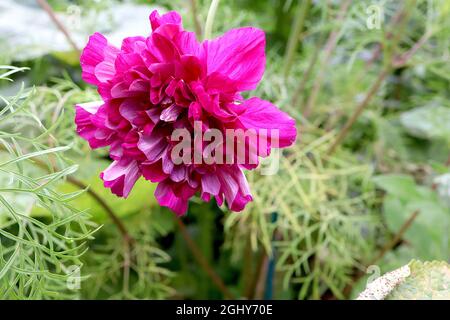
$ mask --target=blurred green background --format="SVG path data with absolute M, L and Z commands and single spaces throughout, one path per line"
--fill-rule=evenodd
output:
M 117 198 L 102 186 L 99 174 L 109 163 L 106 150 L 92 150 L 74 133 L 74 104 L 98 99 L 97 92 L 82 81 L 78 53 L 34 0 L 1 0 L 0 5 L 0 230 L 0 297 L 6 299 L 74 298 L 91 299 L 220 299 L 224 298 L 271 299 L 352 299 L 365 287 L 367 276 L 384 273 L 414 260 L 450 260 L 450 85 L 450 2 L 445 0 L 313 0 L 250 0 L 220 1 L 213 27 L 214 37 L 230 29 L 249 25 L 264 29 L 267 36 L 267 63 L 265 75 L 258 89 L 245 95 L 255 95 L 271 101 L 297 119 L 299 135 L 296 145 L 284 151 L 275 176 L 263 176 L 258 171 L 246 173 L 255 199 L 242 213 L 232 213 L 223 207 L 193 199 L 187 215 L 178 220 L 170 211 L 158 206 L 153 195 L 155 186 L 141 179 L 127 200 Z M 150 34 L 148 16 L 153 9 L 178 11 L 182 15 L 185 28 L 202 36 L 210 2 L 205 0 L 118 1 L 108 0 L 48 0 L 50 5 L 69 32 L 76 46 L 83 48 L 89 34 L 99 30 L 118 45 L 125 36 Z M 121 219 L 119 223 L 111 219 L 111 212 Z

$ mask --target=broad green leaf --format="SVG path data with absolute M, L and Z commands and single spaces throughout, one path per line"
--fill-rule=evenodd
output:
M 384 190 L 389 194 L 397 197 L 402 199 L 406 199 L 419 196 L 416 184 L 412 177 L 407 175 L 397 175 L 393 174 L 391 175 L 380 175 L 373 178 L 373 180 L 378 187 Z
M 368 284 L 365 290 L 361 293 L 357 299 L 362 300 L 450 300 L 450 265 L 443 261 L 438 261 L 424 262 L 413 260 L 408 264 L 400 268 L 390 272 L 376 279 Z
M 398 233 L 400 229 L 415 211 L 419 213 L 402 238 L 415 249 L 416 256 L 422 259 L 450 258 L 450 242 L 447 236 L 448 230 L 450 230 L 450 210 L 440 198 L 434 190 L 425 186 L 420 186 L 416 184 L 412 177 L 404 175 L 386 175 L 374 177 L 375 184 L 387 193 L 384 199 L 383 206 L 383 212 L 385 221 L 389 230 L 394 234 Z
M 450 142 L 450 109 L 442 106 L 426 106 L 424 107 L 420 107 L 404 113 L 401 115 L 400 119 L 402 126 L 406 129 L 408 133 L 416 137 L 427 139 L 442 138 Z

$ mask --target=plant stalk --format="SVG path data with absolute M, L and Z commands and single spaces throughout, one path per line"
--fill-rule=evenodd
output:
M 216 13 L 220 0 L 212 0 L 211 3 L 208 13 L 206 23 L 205 25 L 204 40 L 210 39 L 212 34 L 212 28 Z
M 322 86 L 323 82 L 326 72 L 326 68 L 330 60 L 339 39 L 339 35 L 341 34 L 343 27 L 339 29 L 331 32 L 327 41 L 324 48 L 324 57 L 319 70 L 313 86 L 311 94 L 304 109 L 303 116 L 307 118 L 316 102 L 319 93 Z M 336 23 L 342 23 L 346 16 L 348 10 L 352 1 L 353 0 L 346 0 L 341 3 L 338 15 L 336 19 Z
M 304 25 L 306 20 L 306 16 L 309 10 L 312 0 L 304 0 L 298 7 L 295 17 L 293 25 L 288 41 L 286 52 L 284 68 L 284 75 L 286 79 L 289 75 L 293 61 L 298 45 L 300 39 L 300 35 L 304 28 Z
M 50 6 L 46 0 L 36 0 L 39 5 L 48 15 L 53 22 L 57 27 L 64 35 L 67 41 L 78 54 L 81 54 L 81 50 L 77 45 L 75 41 L 74 41 L 66 27 L 60 22 L 51 6 Z
M 198 11 L 197 0 L 190 0 L 190 4 L 192 17 L 194 24 L 195 32 L 198 38 L 200 38 L 202 34 L 202 29 L 198 14 Z
M 222 293 L 226 299 L 235 299 L 234 295 L 230 292 L 222 280 L 214 270 L 205 257 L 195 242 L 190 235 L 185 225 L 181 219 L 175 216 L 174 218 L 178 225 L 182 235 L 189 249 L 192 253 L 199 264 L 205 272 L 206 272 L 213 282 Z

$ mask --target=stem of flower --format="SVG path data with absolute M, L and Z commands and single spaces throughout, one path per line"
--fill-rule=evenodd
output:
M 46 0 L 36 0 L 39 5 L 48 15 L 53 22 L 57 27 L 64 35 L 67 40 L 74 50 L 79 54 L 81 54 L 81 50 L 80 49 L 77 45 L 75 41 L 74 41 L 66 27 L 60 22 L 51 6 L 50 6 Z
M 300 35 L 303 30 L 306 18 L 306 15 L 308 11 L 312 1 L 310 0 L 304 0 L 298 7 L 291 32 L 289 38 L 286 51 L 284 70 L 284 75 L 286 79 L 289 74 L 293 61 L 295 53 L 297 49 L 300 38 Z
M 222 280 L 216 272 L 202 253 L 200 249 L 191 237 L 185 225 L 182 220 L 174 215 L 174 219 L 178 225 L 179 228 L 188 248 L 192 253 L 194 257 L 197 261 L 201 267 L 207 274 L 216 286 L 222 293 L 226 299 L 235 299 L 234 295 L 230 292 Z
M 212 38 L 211 37 L 212 31 L 212 27 L 215 17 L 215 16 L 219 3 L 220 0 L 212 0 L 211 3 L 208 13 L 206 23 L 205 25 L 204 40 Z
M 335 20 L 338 25 L 340 24 L 341 28 L 336 29 L 331 32 L 323 50 L 324 50 L 324 56 L 322 61 L 320 65 L 320 69 L 317 74 L 317 76 L 313 85 L 312 90 L 302 115 L 306 118 L 308 117 L 312 109 L 315 104 L 322 87 L 323 81 L 326 75 L 327 69 L 326 69 L 330 61 L 335 48 L 341 35 L 344 26 L 343 22 L 347 15 L 348 10 L 353 0 L 347 0 L 342 2 L 339 11 L 338 15 Z
M 377 93 L 383 82 L 389 73 L 390 69 L 385 67 L 380 73 L 363 100 L 357 107 L 353 113 L 339 133 L 336 139 L 331 146 L 328 151 L 328 155 L 333 154 L 339 144 L 343 141 L 350 129 L 368 105 L 371 100 L 372 100 L 373 96 Z
M 199 19 L 198 14 L 198 10 L 197 1 L 195 0 L 190 0 L 191 10 L 193 20 L 196 34 L 199 39 L 201 37 L 202 29 Z

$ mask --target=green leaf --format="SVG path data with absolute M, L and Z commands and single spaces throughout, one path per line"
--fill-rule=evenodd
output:
M 386 175 L 382 176 L 378 176 L 373 179 L 377 186 L 387 192 L 383 205 L 383 212 L 385 221 L 389 230 L 394 234 L 398 233 L 400 229 L 413 213 L 419 211 L 418 215 L 406 232 L 402 238 L 415 249 L 416 256 L 422 259 L 427 260 L 441 258 L 450 258 L 449 248 L 450 244 L 447 234 L 450 227 L 450 214 L 449 209 L 434 190 L 425 186 L 420 186 L 416 184 L 412 177 L 404 175 Z
M 424 262 L 413 260 L 408 264 L 400 268 L 390 272 L 376 279 L 368 284 L 365 290 L 361 293 L 357 299 L 362 300 L 437 300 L 450 299 L 450 265 L 443 261 Z
M 404 113 L 400 116 L 400 121 L 402 125 L 410 135 L 421 138 L 427 139 L 442 138 L 449 141 L 450 133 L 450 109 L 442 106 L 427 106 L 423 107 L 420 107 Z
M 407 175 L 396 175 L 380 175 L 373 178 L 374 183 L 380 188 L 384 190 L 389 194 L 393 195 L 402 199 L 407 199 L 415 196 L 419 196 L 418 192 L 417 194 L 416 184 L 412 177 Z

